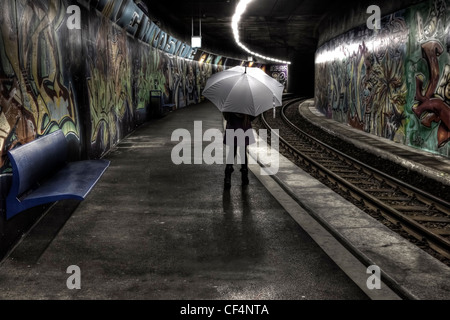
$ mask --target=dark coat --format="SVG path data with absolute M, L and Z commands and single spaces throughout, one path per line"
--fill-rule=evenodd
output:
M 252 144 L 256 141 L 254 137 L 251 123 L 255 118 L 255 117 L 238 113 L 234 113 L 224 112 L 223 115 L 227 122 L 226 129 L 230 129 L 234 130 L 241 129 L 246 133 L 245 140 L 245 146 Z M 237 145 L 242 146 L 242 142 L 238 141 L 237 137 L 234 137 L 234 145 L 237 146 Z M 223 142 L 225 144 L 230 145 L 227 140 L 227 135 L 225 130 Z

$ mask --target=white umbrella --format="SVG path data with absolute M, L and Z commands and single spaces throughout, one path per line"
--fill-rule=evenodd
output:
M 238 66 L 212 75 L 207 81 L 206 85 L 203 91 L 203 95 L 216 105 L 221 112 L 231 112 L 247 114 L 256 116 L 273 107 L 282 105 L 282 95 L 284 86 L 276 80 L 272 78 L 259 68 L 244 67 Z

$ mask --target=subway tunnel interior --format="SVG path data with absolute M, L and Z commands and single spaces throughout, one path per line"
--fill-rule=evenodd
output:
M 343 2 L 329 0 L 321 1 L 307 0 L 303 1 L 281 0 L 257 0 L 249 3 L 239 25 L 239 33 L 240 39 L 249 49 L 270 57 L 291 61 L 288 91 L 299 95 L 310 96 L 314 95 L 314 61 L 317 48 L 325 42 L 359 25 L 365 25 L 370 15 L 366 9 L 371 5 L 377 5 L 380 9 L 381 16 L 387 15 L 421 1 L 416 0 L 390 1 L 347 1 Z M 249 55 L 236 44 L 231 26 L 232 19 L 238 0 L 188 1 L 162 1 L 142 0 L 143 5 L 149 9 L 155 20 L 166 26 L 174 33 L 184 35 L 187 42 L 192 33 L 195 37 L 201 33 L 204 45 L 207 51 L 239 58 L 245 60 Z M 254 56 L 252 61 L 268 62 Z
M 151 106 L 151 90 L 159 91 L 164 102 L 173 105 L 173 111 L 204 101 L 201 92 L 208 77 L 229 67 L 250 64 L 283 77 L 285 92 L 315 99 L 316 109 L 327 117 L 366 132 L 415 148 L 446 157 L 450 155 L 450 96 L 447 91 L 450 81 L 449 27 L 450 23 L 449 1 L 439 0 L 415 1 L 356 1 L 343 3 L 329 0 L 321 1 L 255 0 L 250 2 L 239 26 L 241 41 L 262 55 L 290 61 L 289 66 L 257 58 L 249 61 L 249 55 L 236 45 L 231 28 L 231 19 L 238 1 L 159 1 L 103 0 L 89 1 L 55 0 L 7 0 L 0 3 L 0 145 L 1 149 L 0 178 L 1 191 L 0 198 L 0 256 L 4 256 L 20 238 L 42 215 L 49 206 L 40 206 L 18 214 L 10 219 L 6 218 L 6 198 L 12 182 L 12 171 L 8 151 L 60 129 L 65 133 L 71 160 L 96 159 L 104 156 L 125 137 L 144 123 L 158 118 Z M 381 29 L 369 29 L 366 24 L 368 17 L 367 8 L 375 3 L 381 10 Z M 198 35 L 201 23 L 202 48 L 190 48 L 191 34 Z M 437 106 L 430 109 L 429 104 L 436 102 Z

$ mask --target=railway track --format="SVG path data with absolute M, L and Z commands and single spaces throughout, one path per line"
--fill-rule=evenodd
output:
M 280 152 L 284 151 L 304 170 L 327 181 L 330 186 L 344 194 L 365 211 L 374 211 L 421 242 L 425 242 L 430 248 L 446 259 L 450 259 L 450 204 L 424 191 L 409 185 L 361 162 L 322 142 L 316 138 L 304 132 L 289 120 L 295 112 L 298 112 L 298 105 L 301 99 L 291 99 L 284 102 L 282 108 L 277 110 L 275 119 L 269 110 L 261 116 L 261 124 L 268 129 L 279 129 Z

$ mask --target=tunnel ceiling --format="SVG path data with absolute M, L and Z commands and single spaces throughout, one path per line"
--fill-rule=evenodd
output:
M 266 55 L 284 59 L 296 52 L 314 52 L 317 45 L 317 32 L 316 27 L 327 14 L 323 11 L 324 6 L 333 8 L 337 5 L 335 0 L 318 1 L 314 0 L 295 1 L 289 0 L 255 0 L 249 4 L 241 22 L 239 26 L 241 41 L 251 49 Z M 233 0 L 189 1 L 191 0 L 160 1 L 144 0 L 151 15 L 162 20 L 167 23 L 179 34 L 190 36 L 192 31 L 192 18 L 194 18 L 194 35 L 199 35 L 199 20 L 201 16 L 201 30 L 204 47 L 219 50 L 226 48 L 227 52 L 247 55 L 235 44 L 231 26 L 231 20 L 234 13 L 237 1 Z
M 320 27 L 332 21 L 329 17 L 339 17 L 355 9 L 355 2 L 361 8 L 365 9 L 361 1 L 344 2 L 333 0 L 253 0 L 248 6 L 239 26 L 241 41 L 249 48 L 264 55 L 282 59 L 290 59 L 294 56 L 314 53 L 317 47 Z M 172 31 L 184 36 L 186 41 L 190 41 L 192 30 L 192 18 L 194 18 L 194 35 L 199 35 L 199 18 L 201 17 L 202 48 L 207 51 L 234 56 L 238 58 L 247 57 L 246 53 L 235 44 L 231 28 L 231 22 L 238 0 L 213 0 L 209 1 L 187 0 L 143 0 L 152 18 L 159 19 L 172 27 Z M 377 1 L 379 6 L 388 5 L 389 1 Z

